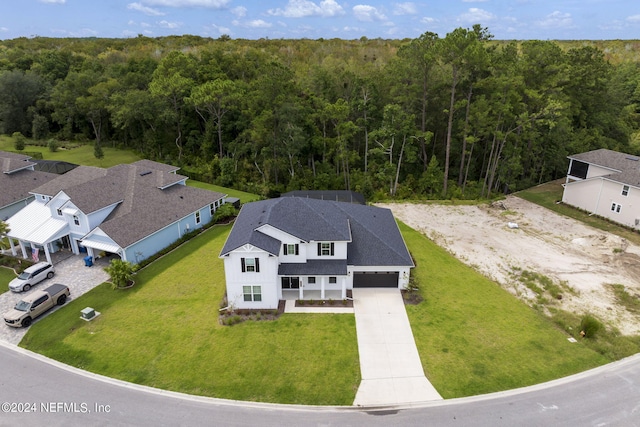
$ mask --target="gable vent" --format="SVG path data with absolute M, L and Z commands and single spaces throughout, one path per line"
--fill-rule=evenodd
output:
M 142 176 L 145 176 L 150 174 L 153 172 L 151 171 L 144 171 L 146 172 L 142 172 L 138 175 Z

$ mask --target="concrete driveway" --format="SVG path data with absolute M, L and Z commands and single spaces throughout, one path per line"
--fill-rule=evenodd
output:
M 360 406 L 404 404 L 443 399 L 425 376 L 410 325 L 401 294 L 399 289 L 379 288 L 353 288 L 354 309 L 356 321 L 357 335 L 362 380 L 353 405 Z
M 49 285 L 55 283 L 61 283 L 67 285 L 70 289 L 71 294 L 70 301 L 94 288 L 96 286 L 108 280 L 108 275 L 103 269 L 104 265 L 98 263 L 91 267 L 86 267 L 82 256 L 73 256 L 55 264 L 55 276 L 51 279 L 44 280 L 28 291 L 24 293 L 16 293 L 7 291 L 0 295 L 0 315 L 1 315 L 13 308 L 17 302 L 25 296 L 39 289 L 44 289 Z M 4 324 L 4 320 L 0 320 L 3 325 L 0 325 L 0 340 L 9 343 L 17 345 L 26 333 L 29 328 L 16 328 L 10 327 Z M 66 306 L 57 306 L 48 313 L 41 317 L 40 319 L 52 312 Z

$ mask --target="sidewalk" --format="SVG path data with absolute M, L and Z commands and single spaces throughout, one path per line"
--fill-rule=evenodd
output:
M 400 291 L 396 289 L 382 288 L 360 288 L 353 290 L 354 306 L 362 380 L 356 395 L 354 406 L 387 405 L 412 403 L 443 399 L 425 376 Z

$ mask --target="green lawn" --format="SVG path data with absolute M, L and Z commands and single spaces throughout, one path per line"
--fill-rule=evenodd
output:
M 106 168 L 120 164 L 126 164 L 134 162 L 141 159 L 136 154 L 129 150 L 123 150 L 107 146 L 103 146 L 104 158 L 100 159 L 95 158 L 93 144 L 78 145 L 77 143 L 72 143 L 73 148 L 67 149 L 60 149 L 55 152 L 51 152 L 46 146 L 26 145 L 24 152 L 28 153 L 33 152 L 37 152 L 42 153 L 44 160 L 58 160 L 86 166 L 94 166 Z M 7 151 L 16 151 L 14 145 L 12 138 L 5 136 L 0 136 L 0 150 Z
M 12 269 L 0 266 L 0 293 L 2 293 L 9 290 L 8 287 L 9 282 L 15 278 L 16 276 Z
M 71 365 L 119 379 L 175 391 L 230 399 L 303 404 L 350 405 L 353 401 L 360 377 L 354 315 L 315 315 L 287 314 L 274 321 L 248 322 L 229 327 L 218 324 L 218 310 L 225 288 L 222 262 L 217 256 L 230 230 L 230 226 L 214 227 L 138 273 L 135 288 L 116 292 L 103 284 L 32 326 L 20 345 Z M 89 305 L 103 314 L 88 324 L 79 319 L 80 310 Z
M 419 279 L 425 301 L 415 306 L 406 306 L 425 372 L 435 387 L 444 398 L 460 397 L 510 389 L 548 381 L 592 368 L 612 361 L 581 343 L 569 343 L 567 335 L 545 317 L 520 301 L 496 284 L 462 263 L 421 234 L 401 223 L 401 230 L 417 265 L 412 273 Z
M 242 204 L 249 202 L 255 201 L 261 199 L 258 195 L 237 190 L 223 187 L 217 185 L 211 184 L 196 181 L 189 179 L 186 184 L 194 187 L 201 188 L 226 194 L 231 197 L 239 198 Z
M 515 193 L 519 197 L 542 206 L 555 212 L 568 217 L 576 219 L 588 225 L 598 229 L 612 233 L 624 238 L 637 245 L 640 245 L 640 234 L 632 230 L 597 216 L 592 216 L 587 212 L 575 208 L 568 205 L 557 202 L 562 200 L 563 188 L 561 184 L 562 180 L 547 183 L 525 190 Z

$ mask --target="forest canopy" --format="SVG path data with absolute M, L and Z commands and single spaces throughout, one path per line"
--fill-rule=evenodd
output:
M 495 41 L 488 29 L 478 26 L 457 29 L 443 37 L 427 32 L 415 39 L 397 40 L 368 39 L 350 40 L 237 40 L 226 37 L 215 39 L 187 36 L 119 39 L 23 38 L 0 41 L 0 134 L 20 134 L 45 144 L 49 141 L 78 141 L 94 144 L 97 157 L 105 145 L 135 150 L 143 157 L 174 164 L 198 179 L 266 195 L 301 189 L 347 189 L 363 192 L 368 198 L 478 198 L 525 188 L 566 175 L 567 155 L 602 148 L 638 154 L 640 79 L 637 42 Z

